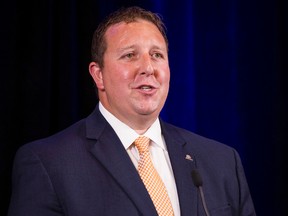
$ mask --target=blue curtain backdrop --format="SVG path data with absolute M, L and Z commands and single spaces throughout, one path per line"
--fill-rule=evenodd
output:
M 1 101 L 0 155 L 1 163 L 1 215 L 5 215 L 10 198 L 12 162 L 16 149 L 27 142 L 50 135 L 66 127 L 89 114 L 93 109 L 96 103 L 93 83 L 88 71 L 88 65 L 90 58 L 90 46 L 92 34 L 99 21 L 110 12 L 122 6 L 138 5 L 161 14 L 167 26 L 170 45 L 171 87 L 168 99 L 161 117 L 167 121 L 195 132 L 201 135 L 220 141 L 237 149 L 242 159 L 258 215 L 288 215 L 286 206 L 287 200 L 287 158 L 285 153 L 287 142 L 287 76 L 288 2 L 283 0 L 268 0 L 264 1 L 246 0 L 214 0 L 142 1 L 58 0 L 35 0 L 30 1 L 10 0 L 0 6 L 0 36 L 1 42 L 0 63 L 1 79 L 0 83 Z

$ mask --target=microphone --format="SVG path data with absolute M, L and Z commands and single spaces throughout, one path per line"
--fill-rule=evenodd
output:
M 206 216 L 210 216 L 206 203 L 204 195 L 202 185 L 203 187 L 203 183 L 200 173 L 199 174 L 198 170 L 194 169 L 191 174 L 194 185 L 199 189 L 201 199 L 202 203 Z

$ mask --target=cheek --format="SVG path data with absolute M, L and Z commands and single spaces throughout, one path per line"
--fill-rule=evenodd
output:
M 113 67 L 106 68 L 106 70 L 103 74 L 104 85 L 108 88 L 114 89 L 117 91 L 123 91 L 124 86 L 127 86 L 133 79 L 132 73 L 128 72 L 130 71 L 126 69 L 128 68 L 120 65 L 116 65 Z M 122 89 L 116 88 L 114 88 L 118 86 L 118 87 L 122 86 Z
M 159 81 L 160 81 L 164 84 L 169 84 L 170 80 L 170 70 L 168 66 L 165 67 L 164 66 L 158 76 Z

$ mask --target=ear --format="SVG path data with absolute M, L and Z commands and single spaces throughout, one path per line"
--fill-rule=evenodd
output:
M 94 62 L 91 62 L 89 65 L 89 69 L 90 75 L 91 75 L 93 79 L 96 84 L 97 88 L 100 90 L 104 90 L 104 86 L 102 72 L 101 68 L 100 68 L 98 63 Z

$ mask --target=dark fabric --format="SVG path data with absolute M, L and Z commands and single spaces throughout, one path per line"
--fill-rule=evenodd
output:
M 108 13 L 122 6 L 138 5 L 162 14 L 167 27 L 170 44 L 171 87 L 167 102 L 161 115 L 163 119 L 176 125 L 217 140 L 235 148 L 240 154 L 258 215 L 288 215 L 287 204 L 287 164 L 286 149 L 288 135 L 287 131 L 288 53 L 287 43 L 288 33 L 288 2 L 284 0 L 249 1 L 245 0 L 224 0 L 140 1 L 134 0 L 130 1 L 74 0 L 69 1 L 47 0 L 22 1 L 18 0 L 2 1 L 0 8 L 0 94 L 1 99 L 0 110 L 0 172 L 2 181 L 0 191 L 1 204 L 0 215 L 6 214 L 11 192 L 11 174 L 13 158 L 17 149 L 25 143 L 54 134 L 89 114 L 94 108 L 97 101 L 94 92 L 94 85 L 88 71 L 88 65 L 90 58 L 90 45 L 93 32 L 99 21 Z
M 43 216 L 47 215 L 92 216 L 96 215 L 107 216 L 113 215 L 134 216 L 138 215 L 149 216 L 156 216 L 157 214 L 149 195 L 144 186 L 137 171 L 116 134 L 100 113 L 97 107 L 92 115 L 67 129 L 51 137 L 25 145 L 17 152 L 13 175 L 13 188 L 11 204 L 8 216 Z M 197 200 L 198 192 L 192 181 L 191 174 L 193 169 L 198 169 L 203 179 L 203 188 L 211 215 L 224 216 L 255 216 L 254 208 L 246 181 L 242 165 L 238 155 L 233 149 L 211 140 L 201 137 L 189 132 L 161 122 L 162 130 L 175 176 L 181 211 L 182 216 L 198 215 L 205 216 L 201 202 Z M 191 155 L 193 160 L 187 160 L 185 155 Z

